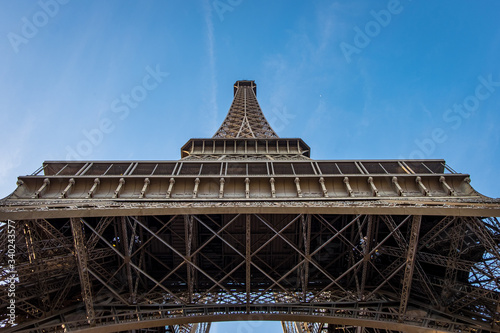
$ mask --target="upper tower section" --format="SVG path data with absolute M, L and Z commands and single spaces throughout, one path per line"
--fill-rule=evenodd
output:
M 212 138 L 278 138 L 278 136 L 274 131 L 264 116 L 256 97 L 256 85 L 254 81 L 247 80 L 235 81 L 234 88 L 234 98 L 228 113 L 222 124 Z
M 293 138 L 279 138 L 266 119 L 258 103 L 256 96 L 256 83 L 252 80 L 235 81 L 234 88 L 234 97 L 228 113 L 222 124 L 211 139 L 190 139 L 181 149 L 181 158 L 185 160 L 285 160 L 310 159 L 310 149 L 301 139 Z

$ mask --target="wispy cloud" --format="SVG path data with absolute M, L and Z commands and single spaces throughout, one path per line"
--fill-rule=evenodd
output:
M 203 4 L 204 6 L 204 11 L 205 21 L 207 33 L 207 41 L 209 65 L 209 71 L 210 81 L 211 93 L 209 101 L 211 112 L 209 128 L 217 128 L 217 91 L 216 68 L 215 45 L 215 37 L 213 21 L 213 17 L 212 8 L 209 0 L 204 0 Z
M 270 95 L 270 109 L 282 109 L 286 105 L 290 113 L 298 115 L 294 122 L 306 122 L 303 135 L 314 132 L 322 122 L 317 117 L 329 108 L 328 103 L 320 95 L 330 96 L 333 92 L 323 85 L 322 90 L 313 91 L 310 87 L 317 86 L 320 81 L 324 80 L 325 73 L 332 72 L 336 74 L 334 80 L 340 81 L 344 70 L 341 56 L 337 50 L 339 35 L 346 28 L 342 27 L 342 19 L 339 14 L 346 10 L 345 5 L 338 2 L 326 4 L 322 3 L 316 6 L 312 14 L 314 19 L 309 21 L 299 17 L 294 24 L 294 29 L 287 32 L 288 37 L 285 43 L 285 47 L 278 53 L 269 55 L 266 59 L 264 65 L 264 71 L 272 91 Z M 295 99 L 299 91 L 315 96 L 315 102 L 317 106 L 312 119 L 306 120 L 302 112 L 293 101 L 300 102 Z M 277 133 L 282 136 L 285 133 Z

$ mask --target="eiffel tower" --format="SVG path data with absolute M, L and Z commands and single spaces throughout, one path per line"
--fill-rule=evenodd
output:
M 208 332 L 213 321 L 280 320 L 285 332 L 500 332 L 500 221 L 500 200 L 482 196 L 471 187 L 469 175 L 456 172 L 442 160 L 312 160 L 309 146 L 300 138 L 279 138 L 265 118 L 258 103 L 255 81 L 237 81 L 234 85 L 234 99 L 225 120 L 212 138 L 190 139 L 181 149 L 181 159 L 172 161 L 47 161 L 31 175 L 18 177 L 16 191 L 0 201 L 0 243 L 2 274 L 0 317 L 4 332 Z

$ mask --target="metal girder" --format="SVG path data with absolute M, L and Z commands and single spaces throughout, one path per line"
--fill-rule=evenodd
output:
M 283 333 L 296 333 L 296 328 L 294 324 L 294 322 L 288 321 L 281 321 L 282 325 Z
M 307 301 L 307 296 L 309 281 L 309 263 L 311 259 L 310 253 L 311 243 L 311 214 L 303 215 L 301 217 L 302 242 L 303 240 L 304 248 L 305 260 L 303 264 L 300 268 L 301 283 L 302 295 L 302 301 Z
M 76 271 L 76 262 L 72 254 L 73 248 L 70 237 L 59 232 L 56 228 L 46 221 L 42 220 L 30 220 L 26 221 L 12 221 L 15 228 L 8 231 L 7 224 L 0 223 L 0 242 L 1 246 L 0 265 L 2 269 L 0 279 L 3 285 L 7 286 L 12 276 L 12 268 L 5 270 L 14 262 L 15 269 L 13 273 L 16 277 L 15 288 L 15 295 L 18 323 L 23 321 L 38 320 L 61 307 L 61 300 L 66 296 L 71 288 L 78 285 L 72 278 Z M 0 290 L 0 313 L 7 313 L 6 308 L 11 301 L 13 294 L 7 287 Z M 61 227 L 69 226 L 68 222 Z
M 187 265 L 191 265 L 197 270 L 204 275 L 210 280 L 224 290 L 229 294 L 232 294 L 225 287 L 212 277 L 201 269 L 200 267 L 192 262 L 188 261 L 185 256 L 176 249 L 159 237 L 142 223 L 138 221 L 137 222 L 154 237 L 156 238 L 178 256 L 183 259 L 183 263 L 186 263 Z M 169 290 L 162 286 L 161 282 L 155 280 L 143 271 L 136 267 L 137 270 L 141 271 L 144 275 L 148 276 L 151 280 L 155 282 L 155 287 L 157 286 L 165 290 L 173 295 Z
M 364 292 L 366 281 L 367 276 L 368 264 L 371 259 L 369 253 L 371 249 L 371 245 L 373 236 L 372 231 L 373 233 L 373 226 L 374 222 L 373 220 L 373 216 L 369 215 L 367 223 L 368 223 L 367 232 L 366 236 L 361 238 L 362 243 L 363 255 L 363 266 L 362 271 L 361 286 L 359 296 L 360 294 L 360 299 L 364 299 Z
M 85 240 L 83 234 L 83 226 L 79 219 L 73 218 L 71 220 L 71 227 L 74 240 L 75 251 L 75 255 L 77 259 L 78 265 L 78 269 L 80 278 L 80 282 L 82 291 L 82 297 L 85 305 L 88 323 L 92 326 L 95 326 L 95 314 L 93 302 L 94 302 L 92 295 L 92 285 L 90 279 L 88 270 L 87 253 L 85 246 Z
M 99 239 L 97 235 L 101 235 L 108 226 L 113 222 L 114 218 L 110 217 L 101 218 L 96 228 L 96 233 L 91 234 L 87 243 L 87 247 L 90 251 L 91 250 L 96 246 Z
M 421 244 L 415 236 L 419 234 L 414 217 L 368 216 L 335 216 L 292 214 L 276 216 L 256 214 L 235 214 L 230 216 L 200 215 L 137 217 L 130 216 L 116 219 L 98 233 L 94 226 L 98 226 L 102 219 L 81 220 L 86 230 L 91 230 L 97 239 L 91 251 L 87 250 L 89 275 L 101 289 L 92 295 L 94 300 L 113 299 L 113 304 L 129 307 L 130 285 L 125 267 L 127 254 L 133 273 L 133 287 L 142 312 L 143 307 L 160 310 L 163 303 L 180 306 L 203 307 L 201 315 L 210 313 L 210 306 L 217 304 L 226 308 L 210 315 L 211 320 L 217 320 L 219 314 L 240 313 L 249 315 L 263 312 L 262 307 L 277 306 L 292 303 L 306 305 L 335 304 L 336 310 L 318 310 L 322 319 L 304 318 L 296 324 L 314 331 L 319 325 L 313 325 L 314 321 L 328 322 L 329 318 L 357 318 L 356 326 L 374 328 L 365 318 L 390 318 L 414 325 L 419 320 L 426 320 L 432 314 L 460 322 L 468 322 L 459 312 L 472 316 L 476 304 L 487 304 L 487 309 L 481 320 L 486 321 L 495 316 L 492 310 L 499 294 L 480 287 L 472 288 L 463 282 L 457 283 L 454 291 L 459 297 L 449 308 L 454 313 L 447 317 L 431 304 L 422 306 L 414 296 L 421 301 L 427 292 L 416 287 L 424 285 L 419 274 L 408 275 L 408 262 L 414 262 L 414 269 L 428 262 L 443 267 L 443 257 L 433 252 L 418 251 Z M 195 290 L 188 281 L 188 265 L 200 273 L 201 282 Z M 95 320 L 100 325 L 106 321 L 106 308 L 102 301 L 94 301 L 98 313 Z M 443 289 L 445 274 L 444 269 L 441 281 L 426 276 L 428 287 L 438 291 Z M 273 265 L 269 260 L 281 252 L 287 257 Z M 428 230 L 434 225 L 434 221 L 422 218 L 421 224 Z M 465 260 L 460 257 L 455 266 L 470 265 L 470 259 Z M 146 325 L 147 309 L 138 321 Z M 441 242 L 452 234 L 448 231 L 442 231 Z M 191 318 L 191 307 L 186 307 L 185 318 Z M 341 302 L 352 302 L 352 307 L 342 308 Z M 117 235 L 121 238 L 114 246 L 110 243 Z M 306 277 L 302 270 L 307 264 L 310 272 Z M 190 264 L 194 255 L 200 258 L 198 263 Z M 116 308 L 115 318 L 126 310 Z M 404 298 L 405 289 L 412 292 L 411 297 Z M 384 262 L 388 258 L 396 264 L 387 266 Z M 385 298 L 388 303 L 369 304 Z M 406 311 L 402 311 L 402 302 L 407 299 Z M 115 285 L 115 277 L 126 283 Z M 168 257 L 162 256 L 162 250 L 171 253 Z M 221 256 L 213 252 L 225 248 Z M 467 237 L 476 237 L 476 233 L 468 232 Z M 248 265 L 251 269 L 250 281 L 247 272 Z M 372 280 L 380 275 L 380 283 Z M 352 253 L 352 260 L 343 259 Z M 405 286 L 406 281 L 412 281 L 411 286 Z M 429 274 L 424 266 L 422 274 Z M 174 260 L 174 267 L 167 260 Z M 227 258 L 224 262 L 217 258 Z M 38 322 L 42 325 L 43 317 Z
M 371 303 L 360 309 L 352 304 L 338 304 L 312 305 L 254 305 L 254 313 L 246 314 L 244 305 L 232 305 L 233 314 L 227 314 L 227 305 L 220 305 L 214 304 L 201 306 L 175 307 L 148 309 L 144 307 L 116 308 L 112 306 L 98 306 L 100 312 L 113 314 L 109 316 L 96 317 L 100 325 L 93 328 L 88 325 L 82 326 L 82 321 L 68 321 L 64 323 L 66 330 L 71 331 L 79 330 L 83 332 L 109 332 L 130 330 L 151 327 L 181 325 L 191 324 L 185 328 L 193 329 L 193 324 L 218 321 L 237 320 L 280 320 L 285 322 L 296 321 L 300 323 L 309 323 L 305 326 L 311 331 L 311 325 L 319 320 L 330 324 L 373 328 L 377 329 L 410 332 L 459 332 L 468 329 L 468 324 L 455 322 L 451 317 L 445 317 L 441 315 L 428 316 L 414 315 L 401 322 L 397 320 L 399 315 L 397 313 L 383 312 L 379 311 L 381 303 Z M 40 324 L 37 329 L 46 332 L 61 328 L 61 324 L 48 321 Z M 22 330 L 15 330 L 19 332 L 28 332 L 30 328 Z M 5 331 L 12 332 L 13 328 Z
M 192 247 L 194 239 L 193 235 L 194 231 L 193 221 L 193 217 L 189 215 L 184 215 L 185 228 L 186 250 L 186 258 L 189 263 L 193 260 L 192 253 Z M 191 303 L 193 302 L 192 296 L 194 291 L 194 269 L 192 265 L 186 264 L 187 273 L 187 277 L 188 291 L 187 289 L 188 302 Z
M 442 293 L 443 302 L 448 303 L 448 298 L 451 298 L 450 289 L 453 289 L 455 284 L 457 281 L 457 271 L 456 267 L 459 260 L 460 255 L 462 251 L 462 246 L 465 235 L 464 233 L 465 229 L 464 221 L 460 219 L 456 219 L 454 224 L 448 234 L 450 239 L 450 244 L 448 253 L 444 281 L 445 279 L 445 284 Z
M 497 238 L 495 241 L 493 238 L 490 231 L 485 227 L 485 223 L 480 219 L 471 217 L 465 219 L 466 224 L 469 229 L 477 236 L 480 241 L 481 245 L 485 247 L 492 255 L 496 257 L 497 260 L 500 260 L 500 238 L 497 234 Z
M 336 278 L 323 269 L 320 264 L 313 259 L 306 258 L 305 254 L 281 234 L 285 230 L 301 216 L 299 215 L 293 219 L 279 231 L 274 229 L 273 227 L 259 216 L 257 216 L 260 221 L 264 223 L 267 227 L 273 231 L 273 235 L 264 245 L 260 247 L 258 251 L 264 247 L 269 242 L 276 238 L 280 238 L 289 246 L 299 254 L 302 259 L 299 263 L 292 267 L 288 272 L 284 272 L 281 276 L 277 281 L 273 279 L 264 273 L 265 275 L 273 281 L 273 284 L 264 291 L 265 292 L 270 289 L 276 285 L 282 289 L 286 291 L 279 283 L 304 263 L 302 262 L 308 261 L 316 269 L 321 272 L 324 276 L 328 278 L 330 282 L 320 293 L 328 289 L 333 285 L 337 286 L 340 289 L 347 293 L 347 292 L 338 282 L 346 274 L 351 270 L 357 266 L 358 266 L 360 262 L 351 268 L 345 273 L 339 277 Z M 293 299 L 297 299 L 297 296 L 293 296 Z
M 245 279 L 246 291 L 246 300 L 247 308 L 246 310 L 248 314 L 250 312 L 251 296 L 251 275 L 252 257 L 251 234 L 251 216 L 247 214 L 245 217 L 245 248 L 246 252 L 245 256 L 245 260 L 246 268 L 245 266 L 246 275 Z
M 422 217 L 423 216 L 413 216 L 411 228 L 411 233 L 407 251 L 406 263 L 404 276 L 402 284 L 401 299 L 401 304 L 399 309 L 400 319 L 406 313 L 408 302 L 410 296 L 412 280 L 413 280 L 413 272 L 415 264 L 416 254 L 418 242 L 418 238 Z
M 170 326 L 171 331 L 168 332 L 179 333 L 208 333 L 210 329 L 211 323 L 208 323 L 204 322 L 206 323 L 202 323 L 184 324 L 180 325 Z
M 68 296 L 70 292 L 71 288 L 77 285 L 78 279 L 78 277 L 74 274 L 69 274 L 65 280 L 63 282 L 63 288 L 59 288 L 58 293 L 53 303 L 54 305 L 54 309 L 59 309 Z
M 30 269 L 32 274 L 36 277 L 36 289 L 41 301 L 39 305 L 45 313 L 48 309 L 48 304 L 50 303 L 47 285 L 47 278 L 49 271 L 48 267 L 45 261 L 43 238 L 41 238 L 37 226 L 38 220 L 34 220 L 32 221 L 26 221 L 24 225 L 24 233 L 29 264 L 24 268 Z
M 451 225 L 456 220 L 456 216 L 446 216 L 433 226 L 431 230 L 426 233 L 421 237 L 421 242 L 420 240 L 421 245 L 418 250 L 420 250 L 424 247 L 430 247 L 434 246 L 435 242 L 433 240 L 437 237 Z
M 438 304 L 438 301 L 435 296 L 436 292 L 432 287 L 428 277 L 418 261 L 414 263 L 415 267 L 417 271 L 417 275 L 420 277 L 420 281 L 423 287 L 429 298 L 433 304 Z M 398 246 L 402 249 L 407 248 L 408 244 L 402 233 L 399 229 L 395 227 L 395 223 L 392 216 L 384 216 L 383 219 L 391 230 L 393 230 L 395 239 L 397 240 Z M 403 222 L 408 220 L 410 217 L 409 215 Z
M 469 201 L 459 204 L 435 197 L 430 201 L 422 201 L 417 198 L 412 201 L 403 200 L 392 198 L 381 198 L 374 201 L 369 198 L 354 201 L 341 197 L 337 200 L 330 200 L 307 198 L 281 198 L 260 200 L 252 197 L 250 199 L 236 198 L 219 203 L 214 199 L 197 199 L 183 199 L 181 203 L 175 200 L 154 202 L 149 201 L 138 202 L 132 198 L 128 199 L 102 200 L 98 204 L 85 200 L 73 199 L 64 202 L 47 199 L 37 205 L 28 206 L 26 201 L 20 200 L 12 200 L 8 206 L 0 207 L 0 217 L 9 218 L 15 220 L 30 219 L 34 216 L 46 218 L 61 218 L 78 217 L 83 215 L 93 217 L 114 216 L 123 214 L 132 215 L 160 215 L 167 211 L 174 215 L 181 215 L 186 213 L 207 214 L 230 214 L 237 212 L 244 214 L 249 213 L 279 214 L 288 213 L 298 214 L 302 213 L 313 214 L 343 214 L 347 215 L 362 214 L 377 215 L 384 214 L 405 215 L 409 214 L 414 215 L 444 216 L 451 215 L 480 217 L 494 215 L 500 215 L 500 203 L 497 208 L 491 208 L 479 202 Z M 270 206 L 268 201 L 276 201 Z M 89 210 L 89 205 L 96 208 Z M 68 206 L 73 208 L 67 211 Z
M 128 287 L 129 292 L 132 303 L 136 302 L 135 301 L 134 288 L 132 273 L 132 269 L 130 264 L 131 258 L 131 247 L 129 250 L 129 242 L 127 228 L 127 217 L 121 217 L 119 225 L 121 233 L 120 238 L 121 250 L 124 255 L 124 259 L 123 263 L 125 267 L 124 266 L 125 275 L 127 279 Z M 133 245 L 132 241 L 130 245 Z
M 138 272 L 144 275 L 148 279 L 155 283 L 155 287 L 157 286 L 159 287 L 169 294 L 173 296 L 173 298 L 182 303 L 185 303 L 173 293 L 156 280 L 149 274 L 142 269 L 130 261 L 131 268 L 132 267 Z M 123 260 L 125 261 L 125 256 L 109 243 L 109 242 L 96 232 L 96 230 L 91 227 L 87 222 L 82 219 L 82 222 L 93 232 L 111 249 Z M 140 221 L 136 220 L 143 228 L 149 232 L 154 236 L 156 236 L 151 230 L 144 226 Z

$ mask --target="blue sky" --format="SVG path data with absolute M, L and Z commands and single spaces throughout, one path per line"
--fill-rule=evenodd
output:
M 16 176 L 32 173 L 45 160 L 83 159 L 102 160 L 174 160 L 180 158 L 180 147 L 192 137 L 211 137 L 224 118 L 232 100 L 232 84 L 239 79 L 255 80 L 258 86 L 258 99 L 267 118 L 280 137 L 301 137 L 311 146 L 313 159 L 363 159 L 442 158 L 457 171 L 471 174 L 472 186 L 487 196 L 500 197 L 497 167 L 500 163 L 500 28 L 498 21 L 500 2 L 493 0 L 474 1 L 466 0 L 414 1 L 407 0 L 309 1 L 273 0 L 194 0 L 190 1 L 70 0 L 12 1 L 0 0 L 0 198 L 15 190 Z M 263 332 L 263 325 L 254 329 Z M 249 332 L 248 326 L 239 330 Z

